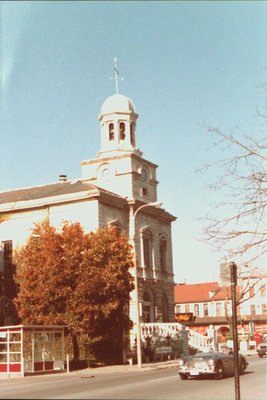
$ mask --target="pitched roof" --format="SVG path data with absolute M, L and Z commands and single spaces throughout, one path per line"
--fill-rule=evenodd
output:
M 226 297 L 226 292 L 224 288 L 219 287 L 218 282 L 207 282 L 209 283 L 187 284 L 177 284 L 174 289 L 175 304 L 183 303 L 202 302 L 206 302 L 212 300 L 224 300 L 228 297 L 229 299 L 229 294 L 230 288 L 227 289 L 228 292 Z
M 0 192 L 0 204 L 10 203 L 14 202 L 23 201 L 27 201 L 31 200 L 44 198 L 79 192 L 88 191 L 97 188 L 90 183 L 83 181 L 67 181 L 65 182 L 60 182 L 49 184 L 32 187 L 26 188 L 17 189 L 9 191 L 4 192 Z

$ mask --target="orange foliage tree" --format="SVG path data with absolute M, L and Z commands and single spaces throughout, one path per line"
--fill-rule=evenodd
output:
M 46 221 L 35 225 L 31 235 L 24 247 L 20 249 L 17 255 L 17 280 L 19 284 L 19 289 L 15 304 L 19 316 L 23 323 L 40 324 L 66 324 L 73 339 L 74 359 L 79 359 L 79 352 L 77 338 L 82 338 L 93 343 L 99 343 L 98 348 L 110 353 L 111 358 L 122 354 L 123 336 L 124 332 L 130 329 L 132 323 L 129 318 L 128 307 L 130 299 L 130 292 L 134 289 L 133 280 L 129 270 L 133 265 L 131 248 L 127 237 L 120 234 L 113 228 L 105 228 L 86 234 L 79 223 L 64 223 L 60 233 Z

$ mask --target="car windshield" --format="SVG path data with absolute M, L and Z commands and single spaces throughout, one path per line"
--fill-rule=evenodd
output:
M 211 348 L 201 348 L 203 349 L 199 349 L 196 354 L 202 354 L 205 353 L 203 354 L 212 353 L 215 351 Z

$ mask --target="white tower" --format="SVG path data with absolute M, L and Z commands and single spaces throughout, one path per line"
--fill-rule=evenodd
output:
M 116 93 L 105 100 L 101 108 L 99 117 L 101 142 L 99 151 L 96 159 L 83 161 L 81 162 L 82 170 L 82 179 L 91 181 L 94 184 L 131 200 L 140 200 L 144 202 L 153 202 L 157 201 L 157 188 L 156 171 L 157 165 L 142 158 L 142 152 L 136 147 L 136 122 L 138 117 L 133 102 L 127 97 L 118 93 L 118 85 L 119 75 L 115 58 L 115 71 Z

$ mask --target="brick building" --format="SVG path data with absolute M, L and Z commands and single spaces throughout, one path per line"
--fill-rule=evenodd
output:
M 232 315 L 231 295 L 230 287 L 221 287 L 218 282 L 207 282 L 209 283 L 186 284 L 176 284 L 174 290 L 176 320 L 204 335 L 206 334 L 211 324 L 219 334 L 223 340 L 229 330 L 227 318 Z M 267 334 L 266 290 L 266 277 L 261 277 L 241 276 L 239 280 L 239 284 L 236 289 L 238 298 L 241 292 L 246 292 L 245 299 L 237 308 L 238 332 L 247 338 L 252 336 L 263 335 Z

